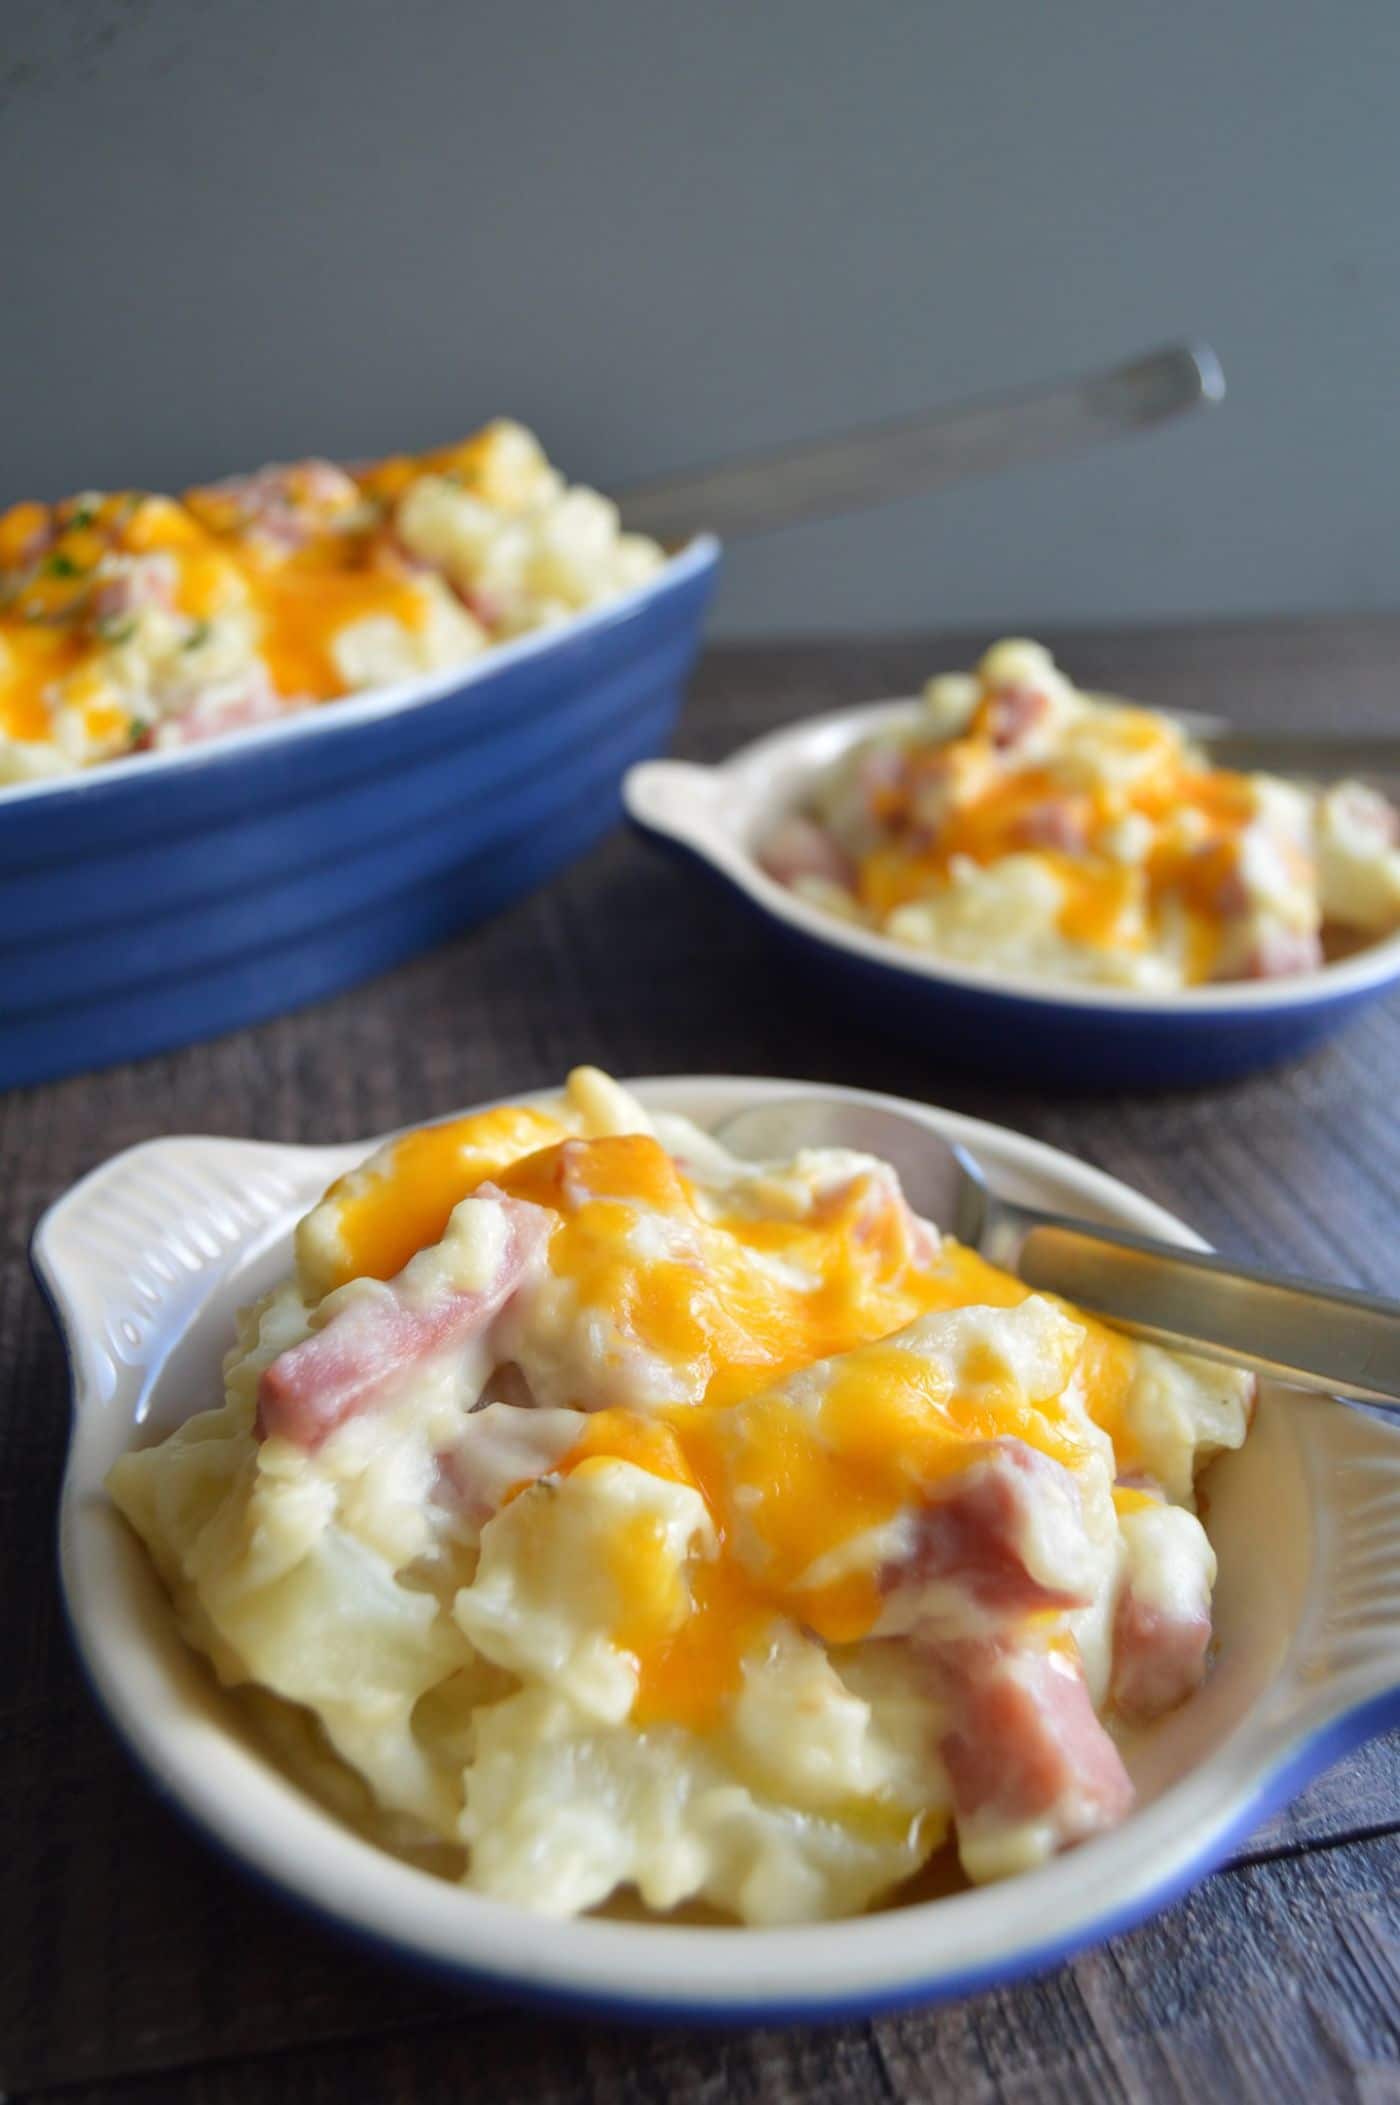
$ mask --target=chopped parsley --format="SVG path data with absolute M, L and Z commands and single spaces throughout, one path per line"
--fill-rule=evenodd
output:
M 208 640 L 211 633 L 211 623 L 207 620 L 196 620 L 182 647 L 186 652 L 201 648 Z
M 121 644 L 129 641 L 136 631 L 136 620 L 129 616 L 113 616 L 99 623 L 99 631 L 104 641 L 114 644 Z
M 67 579 L 78 577 L 81 573 L 79 565 L 68 554 L 58 551 L 49 556 L 44 567 L 46 575 Z

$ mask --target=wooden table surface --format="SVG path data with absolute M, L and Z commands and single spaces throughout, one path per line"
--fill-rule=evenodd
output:
M 944 1102 L 1037 1135 L 1122 1177 L 1189 1219 L 1228 1253 L 1400 1295 L 1397 1211 L 1400 1002 L 1384 1002 L 1307 1063 L 1214 1092 L 1086 1099 L 986 1087 L 778 982 L 757 932 L 728 900 L 619 832 L 565 877 L 489 925 L 357 992 L 257 1030 L 168 1057 L 0 1099 L 4 1235 L 0 1343 L 6 1377 L 0 1407 L 0 2086 L 8 2097 L 135 2101 L 334 2100 L 783 2100 L 1400 2099 L 1400 1737 L 1373 1743 L 1318 1781 L 1223 1870 L 1152 1923 L 1032 1983 L 925 2012 L 837 2028 L 699 2033 L 594 2028 L 481 2005 L 365 1955 L 246 1884 L 153 1799 L 109 1733 L 76 1669 L 57 1597 L 51 1541 L 67 1414 L 62 1356 L 26 1269 L 26 1239 L 43 1205 L 110 1152 L 161 1132 L 206 1130 L 295 1141 L 343 1141 L 557 1078 L 584 1058 L 624 1075 L 702 1069 L 830 1078 Z M 1062 638 L 1068 668 L 1087 683 L 1261 722 L 1395 724 L 1400 683 L 1400 621 L 1356 620 Z M 701 670 L 680 749 L 705 758 L 802 713 L 909 687 L 925 671 L 966 662 L 981 639 L 716 649 Z

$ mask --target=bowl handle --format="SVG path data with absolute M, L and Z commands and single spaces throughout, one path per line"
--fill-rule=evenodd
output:
M 1308 1440 L 1318 1514 L 1323 1518 L 1319 1546 L 1327 1576 L 1297 1637 L 1295 1686 L 1304 1707 L 1316 1718 L 1339 1717 L 1383 1706 L 1389 1697 L 1400 1717 L 1400 1431 L 1366 1409 L 1320 1398 L 1310 1403 L 1299 1397 L 1296 1408 L 1318 1413 Z M 1368 1730 L 1378 1729 L 1388 1720 L 1379 1714 Z
M 93 1172 L 47 1209 L 34 1234 L 31 1252 L 36 1277 L 54 1313 L 71 1359 L 74 1398 L 86 1404 L 111 1400 L 124 1373 L 149 1368 L 157 1338 L 174 1342 L 215 1283 L 313 1197 L 358 1152 L 352 1149 L 291 1148 L 247 1141 L 175 1136 L 132 1147 Z
M 639 762 L 627 771 L 623 785 L 623 799 L 628 815 L 643 829 L 714 852 L 724 843 L 722 819 L 722 786 L 719 771 L 698 764 L 669 760 Z

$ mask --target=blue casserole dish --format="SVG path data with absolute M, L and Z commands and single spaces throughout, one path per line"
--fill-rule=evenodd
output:
M 697 537 L 646 586 L 552 630 L 533 633 L 453 672 L 329 705 L 210 744 L 0 790 L 0 1088 L 30 1083 L 146 1055 L 239 1028 L 344 989 L 498 910 L 581 853 L 616 821 L 621 773 L 666 744 L 694 658 L 720 555 L 717 542 Z

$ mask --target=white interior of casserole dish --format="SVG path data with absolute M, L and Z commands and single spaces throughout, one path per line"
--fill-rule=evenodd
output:
M 61 1508 L 61 1571 L 75 1636 L 96 1688 L 121 1734 L 162 1788 L 246 1866 L 343 1924 L 425 1962 L 517 1992 L 617 2010 L 741 2018 L 828 2014 L 960 1990 L 1043 1964 L 1150 1911 L 1221 1854 L 1321 1752 L 1335 1721 L 1400 1687 L 1400 1434 L 1331 1402 L 1265 1390 L 1248 1446 L 1208 1476 L 1209 1521 L 1221 1564 L 1217 1601 L 1218 1656 L 1204 1690 L 1127 1750 L 1142 1803 L 1123 1828 L 1020 1880 L 853 1921 L 777 1931 L 598 1919 L 550 1921 L 474 1895 L 386 1855 L 342 1825 L 278 1772 L 202 1662 L 185 1649 L 146 1557 L 103 1496 L 105 1471 L 128 1444 L 153 1440 L 216 1396 L 234 1311 L 286 1269 L 293 1222 L 327 1183 L 377 1143 L 318 1150 L 192 1138 L 155 1141 L 119 1156 L 78 1185 L 40 1223 L 34 1257 L 66 1338 L 73 1371 L 75 1425 Z M 1010 1195 L 1184 1243 L 1198 1240 L 1170 1216 L 1121 1185 L 1042 1145 L 971 1119 L 901 1104 L 973 1148 Z M 695 1077 L 636 1085 L 644 1101 L 712 1123 L 751 1103 L 811 1091 L 810 1084 Z
M 922 953 L 828 914 L 767 874 L 755 859 L 761 842 L 779 818 L 799 806 L 814 782 L 866 736 L 918 717 L 924 706 L 917 698 L 899 698 L 812 717 L 751 743 L 714 768 L 665 760 L 638 763 L 623 781 L 625 806 L 636 823 L 697 853 L 771 917 L 821 942 L 920 979 L 1015 994 L 1018 998 L 1093 1011 L 1107 1009 L 1145 1013 L 1272 1011 L 1380 986 L 1400 976 L 1400 932 L 1320 969 L 1274 980 L 1187 988 L 1163 993 L 1101 985 L 1086 986 L 1030 978 L 993 966 L 974 966 Z
M 323 703 L 198 744 L 110 761 L 75 772 L 0 787 L 0 812 L 17 802 L 99 789 L 119 780 L 146 782 L 264 748 L 390 718 L 475 685 L 511 667 L 577 642 L 590 634 L 631 621 L 657 595 L 711 568 L 719 557 L 719 543 L 713 535 L 700 534 L 667 560 L 662 568 L 645 583 L 582 612 L 564 624 L 537 629 L 483 651 L 479 656 L 414 680 L 376 688 Z

